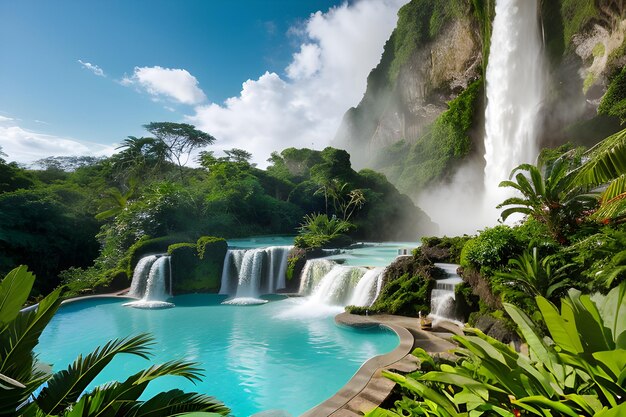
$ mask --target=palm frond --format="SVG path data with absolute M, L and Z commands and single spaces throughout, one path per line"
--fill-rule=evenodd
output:
M 626 129 L 607 138 L 588 151 L 584 156 L 588 159 L 586 163 L 581 166 L 576 175 L 576 181 L 578 184 L 595 186 L 606 183 L 626 173 Z
M 118 339 L 111 341 L 84 357 L 80 356 L 65 370 L 58 372 L 49 380 L 48 385 L 44 388 L 36 399 L 37 403 L 42 410 L 49 414 L 60 413 L 69 405 L 77 400 L 80 395 L 93 380 L 112 360 L 117 354 L 124 353 L 136 355 L 148 359 L 148 348 L 153 342 L 153 337 L 144 334 L 130 338 Z
M 212 397 L 203 394 L 193 393 L 186 393 L 177 389 L 163 392 L 144 402 L 133 407 L 128 415 L 130 417 L 148 417 L 177 416 L 192 412 L 207 412 L 216 413 L 220 415 L 226 415 L 230 413 L 229 409 L 219 401 Z

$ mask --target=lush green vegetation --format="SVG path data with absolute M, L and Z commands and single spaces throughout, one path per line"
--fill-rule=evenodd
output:
M 118 416 L 179 416 L 214 417 L 228 414 L 230 410 L 218 401 L 204 394 L 188 393 L 175 389 L 160 393 L 151 398 L 139 400 L 151 381 L 164 376 L 178 376 L 197 382 L 203 374 L 196 363 L 179 360 L 173 360 L 141 371 L 120 382 L 112 382 L 99 386 L 90 392 L 82 393 L 111 361 L 119 355 L 127 354 L 149 359 L 154 340 L 148 335 L 144 334 L 111 341 L 87 355 L 78 357 L 66 370 L 52 373 L 49 366 L 40 362 L 33 351 L 41 335 L 60 305 L 60 289 L 55 290 L 40 301 L 38 308 L 25 312 L 19 312 L 31 292 L 36 277 L 27 271 L 24 265 L 9 272 L 0 284 L 0 414 L 4 416 L 63 416 L 70 417 L 103 415 Z M 48 384 L 39 391 L 40 385 Z
M 380 152 L 380 156 L 375 163 L 376 168 L 387 174 L 392 182 L 398 185 L 398 189 L 410 194 L 423 189 L 427 186 L 439 181 L 451 178 L 454 173 L 454 165 L 471 153 L 474 149 L 471 137 L 471 131 L 480 112 L 484 87 L 482 79 L 472 83 L 456 98 L 448 103 L 448 110 L 441 114 L 426 133 L 413 144 L 409 144 L 401 141 Z
M 184 274 L 190 282 L 177 289 L 184 291 L 216 289 L 218 284 L 216 275 L 223 259 L 210 259 L 205 256 L 207 249 L 221 253 L 223 244 L 202 236 L 235 237 L 274 234 L 295 234 L 301 229 L 300 245 L 306 247 L 347 245 L 354 239 L 381 240 L 415 240 L 420 234 L 433 233 L 433 224 L 407 197 L 401 194 L 381 175 L 370 170 L 353 171 L 348 152 L 330 148 L 320 151 L 292 148 L 273 154 L 269 168 L 263 171 L 250 162 L 251 155 L 244 150 L 232 149 L 219 158 L 210 152 L 201 152 L 197 169 L 182 165 L 190 150 L 213 141 L 211 137 L 186 124 L 152 123 L 146 126 L 155 137 L 128 137 L 111 158 L 47 158 L 38 162 L 39 169 L 30 169 L 0 160 L 0 172 L 7 173 L 2 178 L 0 200 L 0 273 L 5 273 L 21 263 L 30 265 L 38 276 L 33 295 L 44 295 L 63 283 L 69 295 L 126 288 L 138 259 L 146 254 L 172 252 L 175 265 L 193 265 L 196 272 Z M 206 273 L 205 281 L 198 275 Z
M 523 311 L 513 305 L 505 304 L 505 309 L 515 322 L 528 345 L 529 355 L 518 353 L 513 348 L 483 334 L 479 330 L 466 329 L 466 335 L 452 337 L 461 346 L 452 360 L 437 360 L 419 348 L 413 353 L 421 360 L 421 370 L 405 376 L 383 370 L 387 377 L 398 383 L 402 390 L 402 399 L 397 401 L 390 410 L 377 409 L 366 415 L 371 417 L 416 415 L 433 416 L 499 415 L 505 417 L 517 417 L 521 415 L 554 416 L 579 416 L 616 417 L 626 413 L 624 372 L 626 360 L 626 282 L 615 288 L 606 296 L 591 297 L 572 290 L 561 302 L 561 310 L 540 295 L 535 299 L 540 311 L 541 324 L 534 323 Z M 542 326 L 547 327 L 550 340 L 543 337 Z

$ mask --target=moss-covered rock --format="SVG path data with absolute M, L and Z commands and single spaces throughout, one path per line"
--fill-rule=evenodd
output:
M 459 318 L 462 322 L 466 322 L 468 320 L 471 313 L 479 310 L 479 297 L 473 293 L 473 289 L 467 282 L 463 282 L 455 287 L 455 317 Z
M 450 237 L 445 236 L 443 237 L 423 237 L 420 249 L 423 255 L 425 256 L 433 262 L 460 264 L 461 253 L 465 243 L 471 238 L 465 234 L 464 236 Z
M 198 292 L 217 292 L 220 286 L 221 278 L 225 255 L 227 251 L 227 243 L 223 238 L 209 237 L 205 236 L 198 239 L 197 243 L 179 243 L 170 245 L 167 250 L 171 257 L 171 264 L 173 280 L 173 290 L 174 294 Z
M 129 249 L 126 256 L 121 261 L 119 265 L 121 269 L 125 270 L 128 276 L 132 277 L 134 268 L 139 260 L 146 255 L 162 253 L 166 253 L 169 246 L 177 243 L 184 242 L 190 243 L 192 241 L 185 235 L 176 234 L 174 235 L 165 236 L 154 238 L 144 237 L 132 245 Z
M 434 284 L 434 277 L 438 276 L 441 272 L 432 262 L 422 255 L 418 248 L 412 257 L 402 257 L 393 262 L 386 270 L 384 278 L 384 285 L 380 295 L 370 308 L 349 306 L 346 310 L 354 314 L 377 313 L 394 314 L 414 317 L 428 314 L 430 310 L 430 294 Z

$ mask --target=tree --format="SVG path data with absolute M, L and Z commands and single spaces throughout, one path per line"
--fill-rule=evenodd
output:
M 79 168 L 87 166 L 92 166 L 100 162 L 104 159 L 103 157 L 85 156 L 50 156 L 36 161 L 32 164 L 44 170 L 58 170 L 66 172 L 72 172 Z
M 518 213 L 528 215 L 545 224 L 554 238 L 561 243 L 567 243 L 567 234 L 571 233 L 577 226 L 576 221 L 584 211 L 593 208 L 596 203 L 596 199 L 585 193 L 585 188 L 578 185 L 575 181 L 575 172 L 570 169 L 571 161 L 565 156 L 545 164 L 541 163 L 537 166 L 530 164 L 521 164 L 511 172 L 510 178 L 515 180 L 502 181 L 498 186 L 513 188 L 521 193 L 523 197 L 511 197 L 500 204 L 496 207 L 513 206 L 504 210 L 501 214 L 502 219 L 506 220 L 511 214 Z
M 224 151 L 227 156 L 231 161 L 239 163 L 249 163 L 250 159 L 251 159 L 252 155 L 251 153 L 245 150 L 236 148 L 232 148 L 234 149 Z
M 164 122 L 153 122 L 143 126 L 144 128 L 161 141 L 167 149 L 167 158 L 178 165 L 182 181 L 184 175 L 182 166 L 186 164 L 192 150 L 215 143 L 215 138 L 208 133 L 198 130 L 192 125 L 182 123 Z
M 182 416 L 193 411 L 195 416 L 213 417 L 228 414 L 230 410 L 213 398 L 203 394 L 189 393 L 176 389 L 160 393 L 150 399 L 139 400 L 150 382 L 162 376 L 180 376 L 192 381 L 199 381 L 202 374 L 196 363 L 176 360 L 153 366 L 129 377 L 124 382 L 112 382 L 85 393 L 86 389 L 104 368 L 119 354 L 129 354 L 148 359 L 150 347 L 155 341 L 146 334 L 111 341 L 87 355 L 78 357 L 67 369 L 53 374 L 49 367 L 39 362 L 33 351 L 38 343 L 40 336 L 60 306 L 60 289 L 55 290 L 41 301 L 36 309 L 25 312 L 19 311 L 27 299 L 35 278 L 23 265 L 11 271 L 0 283 L 0 415 L 12 417 L 51 416 L 81 417 L 94 416 Z M 43 383 L 48 383 L 39 393 L 35 393 Z

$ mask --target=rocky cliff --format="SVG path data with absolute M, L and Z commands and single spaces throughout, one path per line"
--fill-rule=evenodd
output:
M 474 160 L 478 170 L 481 166 L 485 99 L 483 78 L 488 59 L 491 25 L 495 12 L 495 0 L 412 0 L 399 11 L 397 26 L 387 42 L 379 65 L 369 74 L 367 91 L 359 105 L 347 111 L 335 138 L 335 146 L 346 148 L 353 156 L 355 164 L 380 170 L 403 192 L 415 197 L 425 188 L 451 178 L 460 161 Z M 626 74 L 621 71 L 626 63 L 624 35 L 626 28 L 625 2 L 621 0 L 542 0 L 537 14 L 542 26 L 550 89 L 544 106 L 541 145 L 554 145 L 569 141 L 589 145 L 620 128 L 620 119 L 626 116 Z

